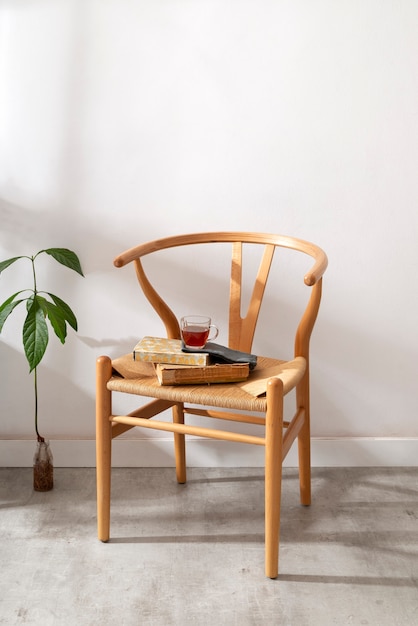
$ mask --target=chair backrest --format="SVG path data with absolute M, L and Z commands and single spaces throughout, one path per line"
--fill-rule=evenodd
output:
M 318 312 L 321 296 L 322 278 L 327 266 L 327 257 L 323 250 L 312 243 L 291 237 L 271 234 L 247 232 L 208 232 L 173 236 L 148 242 L 130 249 L 118 256 L 114 261 L 115 267 L 122 267 L 131 262 L 135 265 L 137 277 L 145 295 L 163 322 L 169 338 L 180 338 L 180 331 L 178 319 L 166 302 L 151 283 L 143 267 L 142 258 L 155 252 L 169 248 L 222 242 L 232 244 L 232 256 L 230 278 L 229 324 L 229 335 L 228 346 L 234 349 L 250 352 L 268 277 L 276 248 L 286 248 L 304 253 L 312 257 L 314 261 L 312 267 L 304 277 L 305 284 L 312 289 L 308 303 L 299 323 L 295 339 L 295 356 L 303 356 L 308 359 L 310 337 Z M 259 244 L 264 248 L 245 317 L 241 311 L 243 284 L 242 272 L 243 260 L 243 248 L 245 244 Z

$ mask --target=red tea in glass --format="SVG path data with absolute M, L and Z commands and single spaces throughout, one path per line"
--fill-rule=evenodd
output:
M 211 324 L 211 318 L 203 316 L 186 316 L 181 318 L 180 325 L 183 342 L 187 348 L 203 349 L 209 338 L 214 339 L 218 336 L 218 328 L 214 325 Z
M 182 333 L 183 340 L 187 347 L 195 347 L 199 348 L 203 347 L 206 343 L 208 339 L 209 333 L 209 328 L 202 328 L 201 326 L 193 325 L 189 325 L 183 328 Z

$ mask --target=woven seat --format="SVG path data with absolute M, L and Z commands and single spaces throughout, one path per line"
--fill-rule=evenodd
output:
M 169 338 L 180 339 L 179 319 L 152 285 L 145 273 L 142 258 L 162 250 L 184 246 L 196 246 L 196 254 L 201 244 L 230 244 L 232 249 L 229 314 L 229 348 L 250 352 L 275 248 L 297 250 L 314 258 L 311 270 L 304 274 L 304 282 L 310 289 L 310 296 L 296 332 L 294 358 L 288 361 L 267 357 L 258 357 L 256 367 L 245 381 L 234 383 L 168 386 L 159 384 L 152 363 L 133 361 L 131 354 L 114 359 L 102 355 L 97 361 L 97 438 L 98 526 L 99 539 L 106 542 L 110 537 L 110 497 L 111 441 L 134 426 L 173 432 L 177 481 L 183 484 L 186 479 L 185 434 L 265 446 L 265 535 L 266 549 L 265 572 L 272 579 L 278 575 L 281 475 L 282 462 L 296 438 L 299 443 L 300 493 L 302 505 L 310 505 L 309 351 L 309 340 L 320 305 L 322 277 L 327 265 L 326 255 L 319 247 L 301 240 L 275 235 L 239 232 L 235 233 L 204 233 L 171 237 L 150 242 L 129 250 L 114 260 L 117 268 L 133 262 L 139 282 L 145 295 L 163 321 Z M 261 260 L 246 315 L 241 315 L 242 257 L 244 244 L 258 244 L 262 249 Z M 112 393 L 120 393 L 152 399 L 125 416 L 112 413 Z M 263 431 L 258 435 L 218 427 L 221 419 L 223 427 L 228 422 L 259 425 Z M 296 389 L 296 409 L 290 421 L 283 420 L 284 396 Z M 197 415 L 208 419 L 207 427 L 185 422 L 185 415 Z M 171 421 L 153 419 L 171 407 L 173 417 Z

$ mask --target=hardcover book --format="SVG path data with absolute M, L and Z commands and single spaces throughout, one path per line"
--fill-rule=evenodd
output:
M 249 375 L 249 364 L 218 364 L 206 366 L 191 366 L 157 363 L 155 366 L 157 376 L 161 385 L 209 384 L 214 383 L 240 382 L 246 380 Z
M 133 351 L 133 359 L 137 360 L 155 363 L 178 364 L 193 366 L 205 366 L 209 364 L 209 354 L 202 352 L 197 353 L 189 352 L 182 352 L 182 340 L 153 337 L 147 335 L 138 342 Z

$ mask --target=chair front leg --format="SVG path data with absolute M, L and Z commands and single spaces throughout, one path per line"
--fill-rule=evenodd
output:
M 96 463 L 97 499 L 98 538 L 105 543 L 110 539 L 110 494 L 111 472 L 111 462 L 112 428 L 110 419 L 111 411 L 111 393 L 107 388 L 107 383 L 112 374 L 112 367 L 110 358 L 106 356 L 102 356 L 97 359 L 96 366 Z
M 267 577 L 275 579 L 278 575 L 280 524 L 281 490 L 283 451 L 283 382 L 279 379 L 269 379 L 267 386 L 267 398 L 265 458 L 265 572 Z

